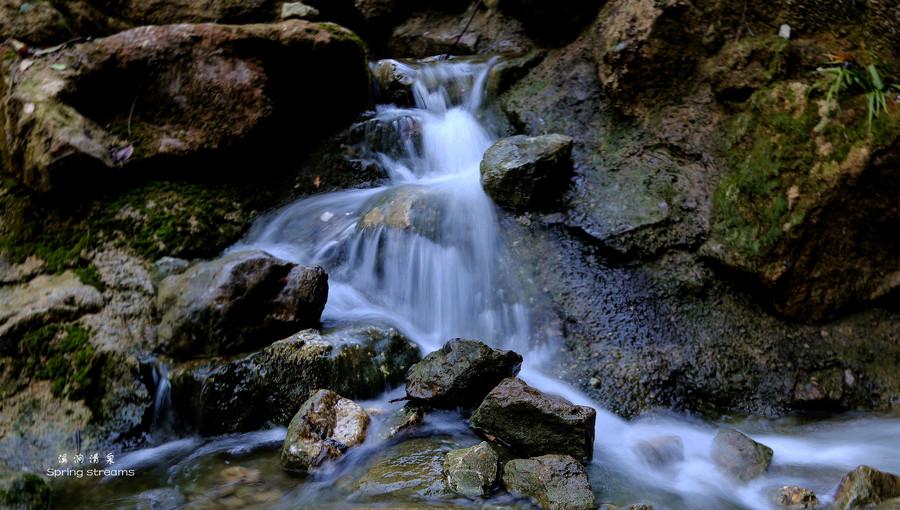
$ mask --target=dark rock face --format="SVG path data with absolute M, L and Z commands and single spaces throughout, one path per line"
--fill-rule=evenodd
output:
M 365 441 L 370 420 L 368 414 L 356 403 L 328 390 L 319 390 L 304 403 L 290 422 L 281 454 L 281 461 L 284 468 L 293 471 L 308 472 L 326 461 L 338 458 L 348 449 L 358 445 Z
M 717 434 L 714 439 L 711 451 L 711 457 L 715 464 L 737 480 L 748 481 L 759 476 L 767 471 L 773 457 L 773 450 L 765 445 L 758 443 L 734 429 L 721 429 Z
M 14 176 L 37 191 L 48 191 L 63 185 L 82 185 L 93 176 L 132 175 L 146 169 L 150 161 L 164 161 L 166 168 L 196 173 L 198 167 L 217 165 L 217 170 L 240 167 L 240 154 L 277 152 L 285 123 L 303 117 L 322 120 L 291 130 L 292 136 L 312 135 L 350 120 L 367 104 L 369 86 L 364 47 L 354 34 L 337 26 L 292 20 L 277 24 L 233 26 L 208 24 L 141 27 L 34 59 L 26 69 L 5 75 L 3 82 L 7 94 L 2 114 L 9 129 L 3 151 Z
M 51 494 L 50 487 L 44 479 L 34 474 L 21 472 L 0 472 L 0 507 L 5 509 L 50 510 Z
M 537 502 L 541 509 L 550 510 L 591 510 L 595 508 L 595 500 L 584 467 L 571 457 L 563 455 L 547 455 L 526 459 L 518 459 L 507 462 L 503 470 L 503 484 L 511 493 L 531 498 Z
M 502 139 L 490 147 L 485 153 L 481 163 L 481 182 L 486 192 L 502 207 L 517 211 L 539 210 L 549 208 L 558 203 L 561 197 L 568 188 L 572 174 L 572 161 L 571 156 L 573 141 L 570 137 L 555 134 L 532 137 L 518 136 Z
M 564 454 L 586 461 L 592 459 L 595 430 L 596 411 L 590 407 L 574 405 L 561 397 L 545 394 L 527 385 L 518 378 L 507 378 L 489 393 L 470 419 L 470 425 L 495 437 L 515 450 L 527 455 Z
M 212 434 L 253 430 L 268 424 L 285 425 L 312 390 L 326 388 L 353 399 L 373 398 L 392 386 L 400 383 L 408 368 L 419 359 L 417 346 L 394 330 L 382 330 L 375 328 L 351 328 L 322 335 L 310 329 L 274 343 L 256 354 L 233 360 L 212 360 L 189 363 L 174 370 L 171 375 L 173 399 L 179 414 L 202 434 Z
M 177 356 L 206 356 L 233 353 L 254 346 L 262 345 L 296 330 L 317 325 L 327 297 L 327 275 L 322 268 L 298 266 L 260 251 L 245 251 L 232 253 L 214 261 L 198 264 L 180 274 L 168 277 L 160 285 L 157 306 L 163 315 L 158 332 L 159 339 L 165 346 L 165 351 Z
M 496 7 L 500 12 L 521 21 L 527 33 L 537 40 L 553 42 L 573 38 L 580 28 L 592 21 L 605 0 L 565 0 L 561 1 L 533 0 L 496 0 Z
M 835 493 L 833 506 L 834 510 L 855 510 L 867 508 L 900 496 L 900 476 L 894 474 L 882 472 L 868 466 L 863 465 L 846 474 L 841 481 Z
M 406 378 L 406 394 L 412 402 L 432 407 L 452 409 L 458 407 L 473 408 L 503 379 L 517 374 L 523 358 L 515 352 L 493 349 L 482 343 L 474 340 L 455 339 L 448 342 L 439 350 L 431 353 L 410 368 Z

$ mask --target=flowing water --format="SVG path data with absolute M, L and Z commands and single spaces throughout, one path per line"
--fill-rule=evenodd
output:
M 323 265 L 329 272 L 330 290 L 322 321 L 330 326 L 351 323 L 378 323 L 396 327 L 420 344 L 424 353 L 435 349 L 452 337 L 474 338 L 522 353 L 526 361 L 520 376 L 531 385 L 598 410 L 594 459 L 589 472 L 600 502 L 651 502 L 659 509 L 758 509 L 771 507 L 771 491 L 785 484 L 813 488 L 825 501 L 843 473 L 862 463 L 900 473 L 900 420 L 888 417 L 844 418 L 806 424 L 785 421 L 732 423 L 776 451 L 769 474 L 743 486 L 724 477 L 712 464 L 708 454 L 717 425 L 671 417 L 651 417 L 629 423 L 602 409 L 582 394 L 542 370 L 552 341 L 533 332 L 529 296 L 514 277 L 514 262 L 505 256 L 496 209 L 479 184 L 479 161 L 496 136 L 485 89 L 493 62 L 449 60 L 399 66 L 413 81 L 415 107 L 379 106 L 367 125 L 369 156 L 389 172 L 389 184 L 376 188 L 336 192 L 304 198 L 261 219 L 236 249 L 257 248 L 298 263 Z M 274 430 L 211 439 L 185 438 L 126 455 L 119 463 L 144 473 L 140 480 L 107 482 L 122 487 L 103 492 L 111 498 L 100 503 L 95 499 L 85 507 L 136 508 L 144 497 L 163 498 L 154 488 L 176 486 L 186 495 L 195 495 L 191 508 L 213 508 L 239 496 L 216 485 L 245 476 L 262 488 L 242 496 L 234 506 L 248 508 L 351 508 L 383 504 L 409 505 L 409 496 L 399 487 L 375 498 L 354 484 L 384 452 L 385 444 L 372 439 L 317 476 L 299 481 L 278 469 L 278 449 L 285 430 Z M 431 414 L 418 434 L 434 437 L 420 448 L 448 448 L 477 442 L 456 413 Z M 675 435 L 684 443 L 684 459 L 663 467 L 652 467 L 635 450 L 635 443 Z M 479 507 L 478 501 L 419 501 L 419 505 Z M 365 406 L 384 409 L 399 406 L 388 401 L 400 394 L 400 388 Z M 169 398 L 163 372 L 156 402 Z M 492 503 L 523 505 L 498 495 Z M 421 451 L 423 466 L 430 458 Z

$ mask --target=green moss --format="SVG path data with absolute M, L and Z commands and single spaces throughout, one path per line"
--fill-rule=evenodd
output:
M 90 341 L 90 332 L 82 326 L 75 324 L 64 326 L 50 324 L 24 334 L 20 344 L 24 360 L 23 375 L 51 381 L 53 393 L 58 396 L 64 396 L 74 399 L 83 398 L 93 383 L 92 375 L 96 351 Z
M 78 276 L 82 283 L 95 287 L 102 292 L 106 289 L 106 285 L 103 282 L 96 266 L 92 263 L 85 266 L 74 269 L 74 273 Z

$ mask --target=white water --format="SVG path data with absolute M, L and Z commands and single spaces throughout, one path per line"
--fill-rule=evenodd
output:
M 770 490 L 785 484 L 813 488 L 825 501 L 843 473 L 862 463 L 900 473 L 900 426 L 896 419 L 863 419 L 835 421 L 771 432 L 778 426 L 750 424 L 748 432 L 768 426 L 769 432 L 752 435 L 776 451 L 770 474 L 743 486 L 723 477 L 707 456 L 717 426 L 669 417 L 626 422 L 596 405 L 579 392 L 541 370 L 552 350 L 544 347 L 550 339 L 535 338 L 529 328 L 528 298 L 505 266 L 496 209 L 479 186 L 479 161 L 496 136 L 487 129 L 484 84 L 491 64 L 453 61 L 403 67 L 415 79 L 416 108 L 378 107 L 374 120 L 384 130 L 399 135 L 397 145 L 372 154 L 388 171 L 391 183 L 374 189 L 344 191 L 304 198 L 258 221 L 246 239 L 232 249 L 258 248 L 297 263 L 322 265 L 329 271 L 330 291 L 323 319 L 329 323 L 377 322 L 395 326 L 420 344 L 424 353 L 435 349 L 452 337 L 477 338 L 495 346 L 516 349 L 527 360 L 520 376 L 533 386 L 597 409 L 594 473 L 616 479 L 610 491 L 628 494 L 628 502 L 653 502 L 657 508 L 770 508 Z M 361 228 L 361 220 L 376 201 L 421 192 L 437 215 L 436 227 L 425 236 L 411 230 L 386 227 Z M 636 442 L 668 435 L 678 435 L 685 445 L 685 460 L 661 469 L 650 466 L 633 450 Z M 285 497 L 284 502 L 310 501 L 311 493 L 330 488 L 336 477 L 332 472 Z M 206 445 L 203 450 L 227 448 L 239 439 L 229 437 Z M 197 442 L 175 442 L 166 452 L 197 448 Z M 253 441 L 277 439 L 284 431 L 276 431 Z M 369 444 L 352 456 L 356 458 L 379 446 Z M 452 428 L 443 417 L 435 422 Z M 375 405 L 385 405 L 387 395 Z

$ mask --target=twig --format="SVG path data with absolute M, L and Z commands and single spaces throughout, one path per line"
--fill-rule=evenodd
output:
M 478 0 L 475 4 L 472 13 L 469 18 L 465 26 L 458 36 L 454 42 L 454 47 L 457 47 L 461 38 L 469 28 L 475 16 L 482 4 L 484 0 Z

